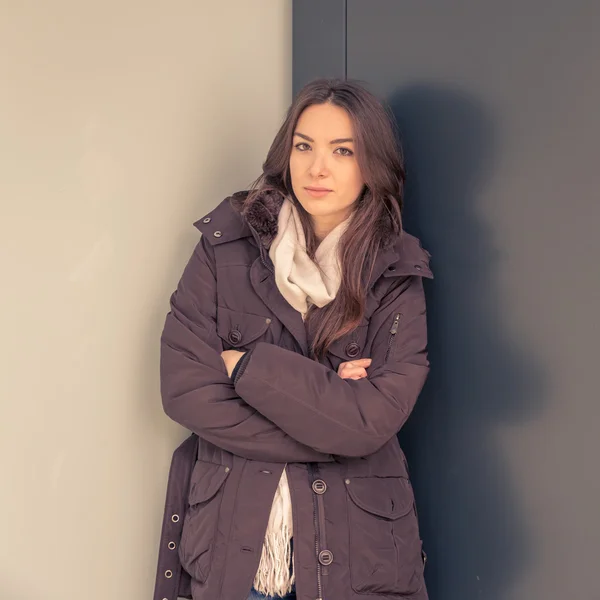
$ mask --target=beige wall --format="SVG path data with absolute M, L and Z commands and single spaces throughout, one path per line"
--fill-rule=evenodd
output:
M 254 180 L 291 95 L 291 2 L 287 0 L 78 1 L 72 0 L 20 1 L 0 0 L 0 282 L 0 473 L 3 492 L 0 496 L 0 599 L 5 600 L 149 600 L 154 578 L 158 536 L 170 454 L 185 432 L 162 414 L 158 385 L 158 341 L 171 292 L 198 237 L 191 224 L 227 194 Z

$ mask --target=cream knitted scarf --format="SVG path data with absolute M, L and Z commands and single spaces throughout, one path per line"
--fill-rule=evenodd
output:
M 276 283 L 281 293 L 290 304 L 305 317 L 310 304 L 315 304 L 322 308 L 334 299 L 340 286 L 341 274 L 338 252 L 338 243 L 349 225 L 350 217 L 335 228 L 322 240 L 317 249 L 314 261 L 309 258 L 306 249 L 306 241 L 303 228 L 296 207 L 287 197 L 283 202 L 278 218 L 278 232 L 270 247 L 269 254 L 274 264 Z
M 291 306 L 300 312 L 304 319 L 311 303 L 322 308 L 334 299 L 340 286 L 341 274 L 338 243 L 349 223 L 349 218 L 332 230 L 321 242 L 316 252 L 314 262 L 308 257 L 304 232 L 297 210 L 291 201 L 285 198 L 278 217 L 278 232 L 268 251 L 274 265 L 276 283 L 281 293 Z M 290 541 L 293 533 L 291 500 L 286 471 L 284 467 L 273 501 L 259 567 L 254 580 L 254 588 L 260 593 L 270 596 L 284 596 L 289 593 L 295 580 Z

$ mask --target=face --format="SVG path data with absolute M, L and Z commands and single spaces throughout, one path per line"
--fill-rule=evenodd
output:
M 311 215 L 317 234 L 321 237 L 348 217 L 363 188 L 364 184 L 355 154 L 354 130 L 350 117 L 344 109 L 329 103 L 309 106 L 302 113 L 295 129 L 290 157 L 290 171 L 293 191 L 305 210 Z

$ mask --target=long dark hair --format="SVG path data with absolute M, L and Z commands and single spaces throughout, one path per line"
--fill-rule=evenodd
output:
M 297 94 L 270 148 L 263 166 L 263 174 L 256 180 L 246 202 L 252 202 L 256 195 L 269 191 L 275 191 L 291 198 L 295 203 L 303 224 L 309 256 L 314 257 L 318 244 L 309 215 L 294 196 L 290 177 L 289 162 L 295 128 L 301 113 L 311 105 L 329 103 L 345 109 L 353 123 L 357 160 L 365 185 L 358 199 L 348 228 L 340 241 L 340 257 L 342 273 L 341 285 L 334 301 L 321 308 L 312 306 L 305 320 L 313 334 L 312 350 L 315 356 L 322 357 L 333 342 L 359 325 L 364 316 L 367 290 L 366 285 L 370 278 L 379 249 L 387 245 L 402 228 L 401 213 L 405 175 L 401 148 L 397 140 L 394 118 L 386 106 L 356 80 L 318 79 L 309 83 Z

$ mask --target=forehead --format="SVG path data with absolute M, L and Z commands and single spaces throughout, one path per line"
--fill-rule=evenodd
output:
M 328 103 L 308 106 L 301 114 L 297 122 L 296 131 L 304 134 L 318 141 L 324 141 L 328 143 L 331 139 L 353 137 L 354 131 L 352 120 L 346 110 L 338 106 Z

